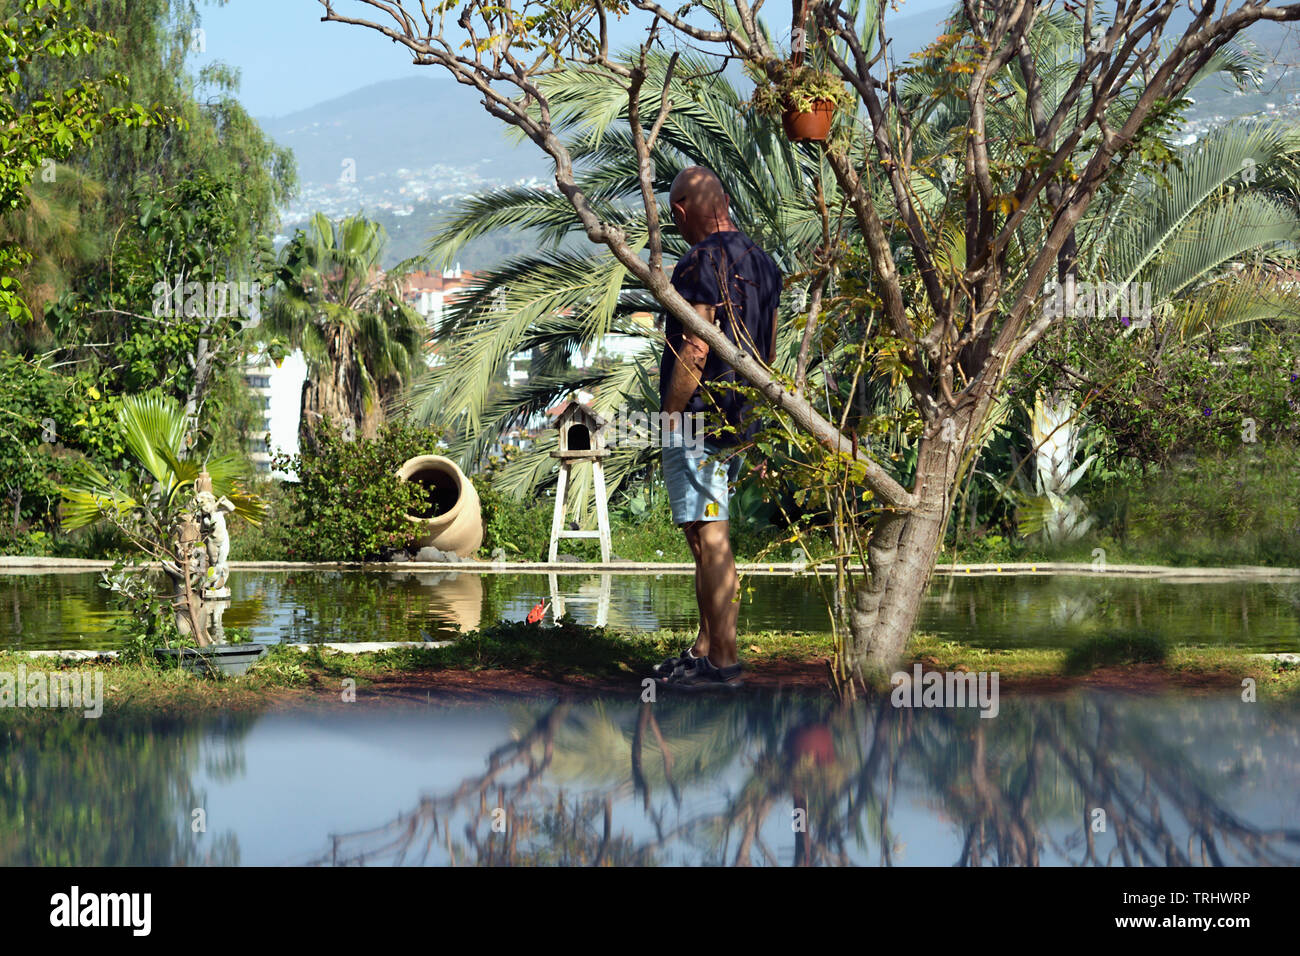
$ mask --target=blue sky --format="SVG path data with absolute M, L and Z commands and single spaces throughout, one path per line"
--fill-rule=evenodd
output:
M 241 100 L 252 115 L 264 118 L 284 115 L 351 92 L 374 82 L 414 75 L 439 75 L 430 67 L 416 67 L 402 50 L 374 31 L 342 24 L 319 22 L 323 9 L 318 0 L 231 0 L 224 6 L 206 4 L 201 7 L 206 51 L 194 57 L 195 66 L 218 60 L 241 71 Z M 764 5 L 762 12 L 782 41 L 789 37 L 790 0 L 775 0 Z M 638 11 L 616 27 L 615 39 L 626 44 L 634 42 L 649 20 Z M 953 0 L 898 0 L 899 16 L 949 8 Z M 347 0 L 336 0 L 335 8 L 339 13 L 371 16 L 378 11 Z

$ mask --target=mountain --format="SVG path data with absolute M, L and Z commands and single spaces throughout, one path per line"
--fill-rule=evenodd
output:
M 303 189 L 330 189 L 352 172 L 368 198 L 374 194 L 373 184 L 396 176 L 399 170 L 457 170 L 468 179 L 494 183 L 507 183 L 535 177 L 548 182 L 552 164 L 534 144 L 509 137 L 505 125 L 487 113 L 476 90 L 457 83 L 434 67 L 424 67 L 408 78 L 378 82 L 285 116 L 260 119 L 261 127 L 278 143 L 295 151 Z M 894 48 L 900 56 L 921 48 L 938 34 L 939 11 L 891 14 L 888 25 Z M 419 176 L 455 192 L 455 176 Z M 414 201 L 427 201 L 432 188 Z
M 304 184 L 330 184 L 340 179 L 346 160 L 353 160 L 358 181 L 402 169 L 419 169 L 437 165 L 488 171 L 503 181 L 546 174 L 546 162 L 533 144 L 515 145 L 506 139 L 504 124 L 487 113 L 474 90 L 435 73 L 431 66 L 427 75 L 380 82 L 283 117 L 261 120 L 262 127 L 279 144 L 293 149 L 298 158 L 300 176 Z
M 429 67 L 415 70 L 411 77 L 376 83 L 285 116 L 260 121 L 273 140 L 294 150 L 298 163 L 302 192 L 283 212 L 284 232 L 288 233 L 318 210 L 335 219 L 361 210 L 386 224 L 393 240 L 391 260 L 421 249 L 433 225 L 460 198 L 491 186 L 520 182 L 552 183 L 551 163 L 532 142 L 519 140 L 507 126 L 486 113 L 476 92 Z M 1260 90 L 1242 94 L 1210 82 L 1193 91 L 1186 132 L 1189 139 L 1229 120 L 1244 116 L 1282 118 L 1300 116 L 1300 74 L 1286 65 L 1300 61 L 1300 48 L 1293 26 L 1261 21 L 1245 34 L 1270 64 Z M 906 5 L 886 18 L 894 64 L 900 64 L 938 37 L 951 6 L 926 5 L 912 13 Z M 478 266 L 497 255 L 519 251 L 517 242 L 497 250 L 491 242 L 466 250 L 466 256 Z M 1184 29 L 1190 15 L 1180 7 L 1166 32 L 1175 36 Z

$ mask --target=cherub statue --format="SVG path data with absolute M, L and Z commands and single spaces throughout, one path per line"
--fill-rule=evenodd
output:
M 195 497 L 198 518 L 207 556 L 207 569 L 202 587 L 204 597 L 229 597 L 229 592 L 226 588 L 229 571 L 227 563 L 230 547 L 230 541 L 224 514 L 235 511 L 235 506 L 225 495 L 218 499 L 209 491 L 199 491 Z

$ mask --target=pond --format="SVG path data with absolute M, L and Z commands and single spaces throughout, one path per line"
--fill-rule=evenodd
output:
M 688 574 L 548 574 L 404 571 L 400 572 L 239 570 L 232 577 L 233 599 L 221 623 L 246 630 L 255 641 L 272 642 L 406 641 L 442 639 L 499 619 L 522 620 L 539 600 L 551 602 L 548 618 L 558 606 L 581 622 L 642 629 L 694 627 L 697 621 L 692 581 Z M 1101 630 L 1152 631 L 1177 644 L 1230 645 L 1262 652 L 1300 651 L 1300 582 L 1233 581 L 1189 582 L 1138 577 L 1007 575 L 936 576 L 928 592 L 917 628 L 942 637 L 986 647 L 1065 647 Z M 115 615 L 95 573 L 0 574 L 0 648 L 110 648 L 121 641 L 110 629 Z M 821 589 L 813 575 L 760 575 L 743 577 L 739 627 L 749 633 L 764 630 L 825 631 L 830 628 Z
M 1070 865 L 1295 864 L 1300 861 L 1300 726 L 1293 707 L 1243 703 L 1231 692 L 1212 697 L 1129 699 L 1080 691 L 1069 696 L 1005 700 L 997 719 L 982 720 L 974 710 L 898 710 L 885 701 L 838 707 L 826 699 L 784 695 L 640 704 L 634 696 L 590 702 L 523 701 L 516 704 L 390 709 L 361 703 L 248 718 L 141 723 L 53 716 L 1 732 L 0 865 L 581 864 Z

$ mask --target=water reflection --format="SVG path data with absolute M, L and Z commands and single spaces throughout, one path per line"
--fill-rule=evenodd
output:
M 484 864 L 693 863 L 719 865 L 954 863 L 960 865 L 1291 865 L 1300 861 L 1296 790 L 1275 783 L 1295 779 L 1300 765 L 1300 736 L 1293 720 L 1258 719 L 1254 710 L 1239 704 L 1151 705 L 1083 697 L 1067 701 L 1014 703 L 1000 720 L 983 720 L 966 711 L 897 711 L 886 702 L 843 709 L 809 700 L 776 699 L 739 706 L 700 701 L 614 710 L 557 703 L 516 726 L 517 737 L 492 752 L 483 771 L 442 789 L 382 826 L 334 838 L 318 863 L 449 862 Z M 498 807 L 504 833 L 491 827 Z
M 1006 700 L 996 720 L 959 710 L 894 710 L 887 701 L 842 708 L 821 699 L 787 696 L 724 701 L 546 702 L 405 712 L 346 708 L 324 713 L 270 715 L 251 722 L 160 724 L 137 728 L 73 719 L 0 731 L 0 864 L 314 863 L 318 864 L 1125 865 L 1293 865 L 1300 862 L 1300 717 L 1294 709 L 1222 699 L 1140 700 L 1081 694 L 1065 698 Z M 195 807 L 205 808 L 208 833 L 190 832 Z
M 558 620 L 568 613 L 573 614 L 585 605 L 595 611 L 590 616 L 590 622 L 598 627 L 608 626 L 613 586 L 613 574 L 594 575 L 596 581 L 587 580 L 574 590 L 568 581 L 561 583 L 560 575 L 552 573 L 548 575 L 550 591 L 550 623 Z
M 472 572 L 409 572 L 392 575 L 396 581 L 412 582 L 426 593 L 428 602 L 422 613 L 434 618 L 440 624 L 462 632 L 477 630 L 481 624 L 484 592 L 481 574 Z
M 243 740 L 254 721 L 228 718 L 217 722 L 128 723 L 47 714 L 14 716 L 0 726 L 0 866 L 239 865 L 239 840 L 229 828 L 197 829 L 208 822 L 194 813 L 207 806 L 207 792 L 198 777 L 217 787 L 243 774 Z
M 686 574 L 502 574 L 470 572 L 240 571 L 232 578 L 233 598 L 223 620 L 265 643 L 445 639 L 489 621 L 522 619 L 542 601 L 582 622 L 629 629 L 692 628 L 697 622 L 692 578 Z M 1261 581 L 1195 582 L 1073 576 L 968 576 L 936 577 L 925 599 L 917 628 L 940 637 L 984 647 L 1070 647 L 1091 634 L 1108 631 L 1153 631 L 1174 644 L 1232 645 L 1253 650 L 1300 652 L 1300 584 Z M 114 616 L 94 573 L 0 575 L 0 646 L 33 648 L 112 647 L 120 640 L 109 629 Z M 829 615 L 813 577 L 772 575 L 742 578 L 739 624 L 749 634 L 770 630 L 827 632 Z

